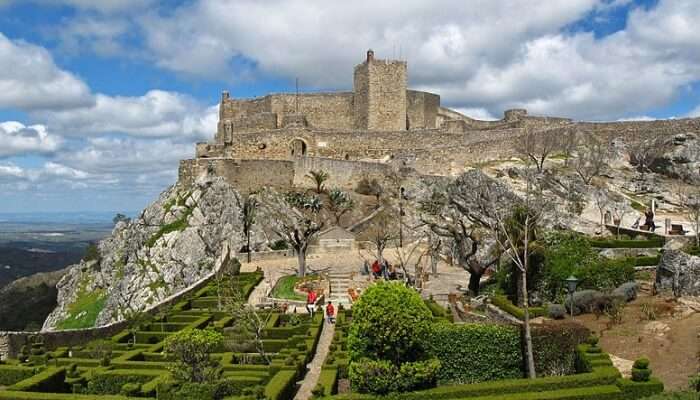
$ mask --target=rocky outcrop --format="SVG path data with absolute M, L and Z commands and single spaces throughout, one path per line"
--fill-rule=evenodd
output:
M 4 287 L 0 288 L 0 331 L 38 330 L 51 311 L 56 307 L 57 291 L 56 286 L 60 279 L 67 273 L 68 268 L 56 271 L 38 273 L 18 279 Z
M 679 250 L 665 250 L 657 266 L 655 287 L 657 291 L 670 291 L 676 296 L 700 296 L 700 257 L 690 255 Z
M 84 261 L 72 267 L 58 284 L 58 305 L 43 324 L 46 331 L 67 327 L 65 321 L 72 321 L 71 327 L 100 326 L 123 319 L 131 313 L 148 308 L 175 293 L 190 286 L 211 273 L 218 258 L 229 256 L 220 254 L 224 248 L 236 252 L 242 245 L 241 200 L 239 194 L 221 178 L 201 179 L 188 188 L 176 185 L 165 191 L 133 221 L 118 223 L 110 236 L 99 243 L 99 260 Z
M 698 173 L 700 166 L 700 140 L 696 133 L 689 132 L 682 134 L 677 134 L 668 140 L 668 151 L 662 156 L 656 159 L 651 166 L 652 171 L 674 178 L 682 178 L 687 182 L 696 184 L 700 183 L 700 173 Z

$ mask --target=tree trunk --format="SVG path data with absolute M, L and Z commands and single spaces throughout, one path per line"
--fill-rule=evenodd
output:
M 306 248 L 302 248 L 297 250 L 298 266 L 298 272 L 297 276 L 302 278 L 305 277 L 306 273 Z
M 247 255 L 247 262 L 250 263 L 251 261 L 251 257 L 250 238 L 250 232 L 248 232 L 246 236 L 247 244 L 246 243 Z
M 474 296 L 478 296 L 480 292 L 480 280 L 483 275 L 484 271 L 482 270 L 470 270 L 469 286 L 468 286 L 470 293 Z
M 532 338 L 530 329 L 529 306 L 527 286 L 527 271 L 529 267 L 529 234 L 530 224 L 529 215 L 527 215 L 525 221 L 524 257 L 523 258 L 521 274 L 521 281 L 523 297 L 524 323 L 526 354 L 528 377 L 532 379 L 536 378 L 536 373 L 534 361 Z
M 437 275 L 438 271 L 437 270 L 438 261 L 439 261 L 437 256 L 433 254 L 432 256 L 431 254 L 431 273 L 435 275 Z

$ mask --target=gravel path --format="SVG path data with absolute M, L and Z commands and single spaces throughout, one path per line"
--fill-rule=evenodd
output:
M 320 339 L 317 346 L 316 353 L 311 362 L 307 365 L 308 371 L 299 390 L 293 400 L 307 400 L 312 398 L 312 391 L 316 386 L 318 382 L 322 367 L 328 355 L 330 346 L 334 336 L 335 324 L 330 324 L 324 322 Z

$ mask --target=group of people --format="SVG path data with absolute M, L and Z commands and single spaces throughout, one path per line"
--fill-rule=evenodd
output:
M 386 280 L 394 280 L 398 279 L 398 276 L 396 267 L 385 259 L 382 261 L 376 260 L 372 263 L 371 267 L 371 271 L 372 275 L 375 279 L 382 278 Z M 365 261 L 365 269 L 367 269 L 367 263 L 369 262 Z
M 312 289 L 310 289 L 307 294 L 306 308 L 312 319 L 316 308 L 316 303 L 318 299 L 316 292 Z M 335 323 L 335 308 L 330 300 L 328 301 L 325 308 L 326 319 L 329 324 Z
M 645 222 L 643 226 L 647 227 L 650 232 L 654 232 L 656 228 L 655 221 L 654 223 L 655 214 L 653 210 L 649 208 L 647 208 L 644 213 Z M 641 217 L 636 220 L 632 226 L 633 229 L 639 229 L 640 227 L 639 222 L 640 224 Z

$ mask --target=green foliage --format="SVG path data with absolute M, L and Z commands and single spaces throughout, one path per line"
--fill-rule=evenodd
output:
M 372 393 L 382 395 L 395 392 L 404 392 L 425 389 L 435 386 L 437 373 L 440 367 L 440 362 L 436 360 L 409 362 L 403 363 L 398 367 L 388 360 L 371 360 L 365 358 L 351 363 L 349 367 L 349 376 L 354 390 L 361 393 Z
M 91 243 L 86 247 L 85 251 L 85 255 L 84 253 L 83 259 L 85 262 L 94 261 L 98 262 L 98 264 L 101 260 L 101 255 L 99 251 L 99 249 L 95 243 Z
M 620 379 L 617 381 L 617 385 L 623 393 L 625 399 L 639 399 L 663 392 L 664 386 L 662 382 L 655 378 L 652 378 L 645 381 L 636 382 L 629 379 Z
M 634 269 L 635 263 L 634 259 L 607 259 L 599 256 L 597 252 L 591 247 L 591 242 L 581 234 L 556 232 L 547 234 L 544 266 L 540 286 L 544 297 L 550 300 L 558 300 L 567 294 L 565 279 L 572 275 L 581 280 L 577 289 L 592 289 L 597 290 L 614 288 L 626 282 L 634 280 Z
M 646 358 L 640 358 L 634 361 L 633 368 L 642 369 L 646 369 L 649 367 L 650 363 L 650 361 Z
M 159 376 L 165 374 L 165 371 L 153 370 L 117 370 L 113 371 L 108 371 L 93 373 L 88 380 L 87 389 L 88 394 L 116 395 L 121 393 L 123 388 L 127 384 L 134 384 L 140 387 L 140 385 L 150 381 Z
M 442 324 L 434 324 L 425 345 L 430 355 L 440 360 L 442 366 L 438 372 L 438 378 L 441 383 L 472 383 L 500 379 L 522 377 L 522 362 L 520 333 L 517 328 L 505 325 L 493 325 L 471 324 L 464 325 Z
M 590 331 L 582 325 L 577 323 L 563 322 L 539 324 L 532 326 L 533 352 L 537 376 L 547 376 L 570 375 L 577 372 L 577 350 L 578 346 L 586 341 L 590 334 Z
M 213 382 L 220 374 L 219 365 L 218 361 L 212 359 L 210 355 L 216 349 L 222 346 L 224 339 L 222 334 L 211 330 L 191 329 L 185 329 L 169 336 L 165 341 L 164 350 L 174 358 L 174 365 L 169 369 L 174 378 L 182 382 L 200 383 Z
M 157 241 L 163 236 L 167 234 L 172 232 L 181 231 L 185 229 L 189 226 L 188 221 L 189 216 L 193 213 L 193 209 L 188 207 L 181 217 L 174 221 L 168 224 L 164 225 L 152 236 L 146 241 L 145 246 L 150 248 L 154 246 Z
M 21 366 L 7 365 L 0 365 L 0 386 L 9 386 L 28 378 L 32 376 L 36 373 L 36 370 L 33 368 Z
M 321 193 L 325 190 L 324 183 L 331 177 L 326 171 L 320 170 L 316 171 L 312 169 L 305 177 L 313 182 L 315 186 L 316 191 L 319 195 Z
M 652 370 L 648 368 L 650 363 L 647 358 L 638 358 L 634 363 L 632 368 L 631 377 L 632 381 L 637 382 L 648 382 L 650 379 Z
M 657 236 L 644 240 L 625 240 L 603 239 L 593 239 L 589 240 L 591 246 L 597 248 L 659 248 L 663 247 L 665 241 L 663 237 L 655 237 Z
M 267 400 L 287 400 L 291 399 L 295 389 L 296 379 L 297 378 L 296 371 L 288 370 L 281 370 L 272 377 L 266 386 L 264 393 Z
M 68 316 L 56 326 L 60 329 L 80 329 L 93 327 L 99 314 L 103 309 L 107 299 L 102 288 L 89 291 L 82 284 L 78 291 L 76 299 L 68 307 Z
M 390 282 L 381 282 L 368 288 L 353 306 L 353 319 L 349 330 L 348 345 L 351 360 L 358 360 L 365 357 L 381 360 L 388 360 L 397 365 L 406 362 L 420 360 L 424 353 L 423 341 L 429 331 L 432 314 L 419 295 L 412 289 L 405 287 L 402 283 Z
M 55 368 L 57 367 L 50 367 L 38 374 L 14 384 L 7 389 L 15 391 L 40 392 L 66 392 L 68 388 L 65 383 L 66 371 L 66 367 Z
M 295 293 L 294 288 L 300 280 L 304 280 L 312 275 L 307 275 L 307 277 L 301 278 L 296 275 L 288 275 L 290 276 L 285 276 L 279 279 L 272 291 L 269 297 L 284 299 L 295 300 L 299 301 L 303 301 L 307 298 L 305 296 Z M 315 278 L 318 276 L 312 276 Z
M 524 309 L 516 306 L 506 297 L 501 295 L 492 295 L 491 300 L 492 304 L 496 306 L 502 310 L 507 312 L 513 316 L 521 320 L 524 320 Z M 547 316 L 547 312 L 546 308 L 542 307 L 528 307 L 529 317 L 531 318 L 535 318 L 543 316 Z
M 275 250 L 276 251 L 281 250 L 285 250 L 289 249 L 289 247 L 288 243 L 284 240 L 281 239 L 274 242 L 270 245 L 271 250 Z

